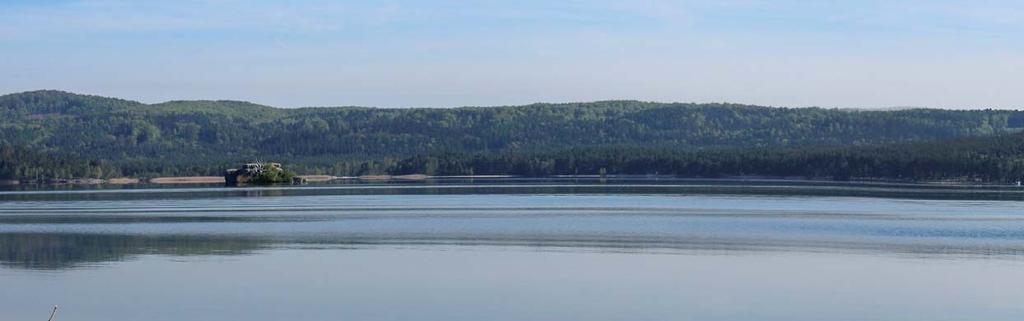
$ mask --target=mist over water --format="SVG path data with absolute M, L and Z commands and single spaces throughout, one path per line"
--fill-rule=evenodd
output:
M 120 318 L 220 320 L 227 318 L 261 320 L 305 318 L 374 320 L 421 319 L 470 320 L 659 319 L 724 320 L 915 319 L 950 320 L 966 319 L 1009 320 L 1024 313 L 1024 190 L 1010 188 L 883 184 L 839 184 L 802 182 L 665 180 L 488 180 L 408 182 L 397 184 L 340 184 L 260 188 L 222 188 L 218 187 L 78 189 L 30 188 L 0 191 L 0 281 L 13 290 L 0 293 L 0 311 L 14 319 L 31 319 L 52 304 L 61 304 L 63 316 L 81 321 Z

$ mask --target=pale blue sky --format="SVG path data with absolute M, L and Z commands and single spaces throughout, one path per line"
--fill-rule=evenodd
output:
M 79 1 L 0 1 L 0 93 L 39 89 L 57 89 L 154 102 L 175 99 L 238 99 L 284 107 L 354 105 L 389 107 L 491 105 L 619 99 L 695 102 L 733 102 L 781 106 L 1024 108 L 1024 1 L 754 1 L 534 1 L 241 1 L 227 0 L 139 1 L 117 0 Z

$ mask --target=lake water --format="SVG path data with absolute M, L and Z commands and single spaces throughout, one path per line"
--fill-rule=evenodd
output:
M 0 191 L 0 320 L 43 320 L 55 304 L 60 306 L 56 320 L 750 320 L 1021 320 L 1024 316 L 1024 188 L 795 182 L 624 179 L 620 180 L 451 180 L 364 184 L 336 184 L 262 188 L 180 187 L 72 188 L 22 187 Z

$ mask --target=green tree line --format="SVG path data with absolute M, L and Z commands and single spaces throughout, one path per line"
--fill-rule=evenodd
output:
M 503 174 L 529 176 L 572 175 L 663 175 L 712 178 L 747 176 L 846 180 L 857 179 L 866 180 L 939 181 L 944 180 L 990 182 L 1014 182 L 1024 179 L 1024 134 L 1009 134 L 994 137 L 966 138 L 929 142 L 902 143 L 874 146 L 789 148 L 785 149 L 751 148 L 702 151 L 686 151 L 639 147 L 615 147 L 572 149 L 558 152 L 489 154 L 449 154 L 412 157 L 397 161 L 389 172 L 396 175 L 418 173 L 437 175 Z
M 419 172 L 539 175 L 589 173 L 603 168 L 610 173 L 654 173 L 695 176 L 744 175 L 749 171 L 731 160 L 767 164 L 776 159 L 810 162 L 838 161 L 828 172 L 865 166 L 855 158 L 872 153 L 891 153 L 884 162 L 897 162 L 927 155 L 899 155 L 891 146 L 984 137 L 1008 137 L 1024 128 L 1024 112 L 1004 110 L 959 110 L 913 109 L 876 111 L 814 108 L 782 108 L 720 103 L 704 104 L 619 101 L 491 107 L 385 109 L 357 107 L 335 107 L 284 109 L 234 101 L 174 101 L 156 104 L 54 91 L 37 91 L 0 96 L 0 145 L 12 151 L 0 176 L 25 178 L 193 175 L 219 175 L 227 167 L 258 158 L 282 162 L 300 173 L 348 175 Z M 880 173 L 851 169 L 848 176 L 925 177 L 904 171 Z M 810 170 L 784 169 L 781 160 L 771 173 L 818 176 Z M 973 158 L 971 166 L 992 165 Z M 643 155 L 650 163 L 631 158 Z M 838 159 L 847 159 L 846 167 Z

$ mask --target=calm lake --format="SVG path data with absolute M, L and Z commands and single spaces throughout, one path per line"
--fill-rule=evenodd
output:
M 678 320 L 1021 320 L 1024 316 L 1024 189 L 1009 187 L 965 187 L 929 185 L 643 179 L 593 180 L 440 180 L 382 183 L 353 183 L 257 188 L 135 186 L 110 188 L 15 187 L 0 191 L 0 320 L 46 320 L 53 305 L 60 305 L 56 320 Z

